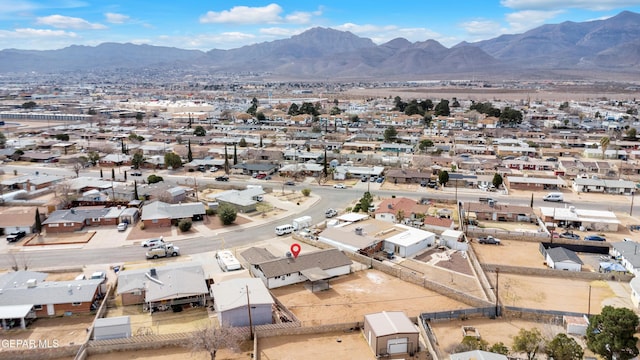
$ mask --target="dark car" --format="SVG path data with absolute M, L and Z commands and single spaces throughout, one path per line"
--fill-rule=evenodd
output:
M 499 239 L 495 238 L 492 236 L 486 236 L 488 237 L 484 237 L 478 238 L 478 242 L 481 244 L 491 244 L 500 245 L 500 243 L 501 243 Z
M 9 242 L 16 242 L 25 237 L 26 236 L 26 232 L 24 231 L 17 231 L 19 232 L 14 232 L 9 234 L 6 239 Z
M 134 171 L 129 174 L 132 176 L 142 176 L 142 173 L 138 171 Z
M 290 186 L 296 185 L 295 184 L 295 182 L 293 181 L 287 181 L 283 184 Z
M 594 235 L 589 235 L 584 237 L 584 240 L 593 241 L 606 241 L 606 238 L 602 237 L 604 236 Z
M 214 179 L 217 181 L 229 181 L 229 177 L 225 175 L 221 176 L 219 176 Z
M 564 232 L 559 235 L 560 238 L 571 239 L 576 240 L 580 240 L 580 236 L 571 232 Z

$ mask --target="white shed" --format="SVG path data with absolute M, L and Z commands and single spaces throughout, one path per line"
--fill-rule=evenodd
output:
M 433 246 L 435 243 L 435 234 L 430 232 L 399 224 L 395 224 L 393 235 L 385 239 L 384 240 L 384 246 L 386 250 L 392 251 L 399 256 L 404 258 L 408 258 L 429 247 Z
M 580 259 L 575 252 L 562 247 L 558 247 L 554 248 L 546 249 L 546 261 L 548 266 L 553 269 L 560 270 L 575 271 L 580 272 L 582 267 L 583 263 Z
M 104 340 L 120 338 L 128 338 L 132 336 L 130 317 L 128 316 L 119 316 L 121 317 L 103 318 L 96 319 L 94 327 L 94 335 L 93 333 L 94 340 Z
M 462 251 L 468 251 L 468 244 L 464 232 L 456 230 L 448 229 L 443 232 L 440 236 L 440 245 L 444 245 L 451 249 Z

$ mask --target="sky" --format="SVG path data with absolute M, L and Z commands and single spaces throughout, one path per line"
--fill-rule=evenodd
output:
M 567 21 L 581 22 L 608 18 L 626 10 L 640 13 L 640 0 L 467 0 L 449 1 L 427 0 L 380 1 L 340 0 L 300 0 L 260 1 L 180 0 L 0 0 L 0 49 L 52 50 L 74 45 L 94 46 L 107 42 L 145 44 L 207 51 L 213 49 L 228 49 L 290 37 L 314 27 L 323 27 L 346 31 L 373 40 L 377 45 L 401 36 L 412 42 L 434 39 L 449 48 L 463 41 L 471 42 L 493 38 L 503 34 L 521 33 L 544 24 L 555 24 Z

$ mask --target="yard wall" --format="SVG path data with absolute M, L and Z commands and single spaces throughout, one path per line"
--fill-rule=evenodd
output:
M 59 347 L 52 347 L 48 348 L 44 347 L 28 348 L 17 350 L 2 351 L 0 357 L 4 359 L 36 360 L 52 360 L 73 358 L 80 349 L 81 345 L 67 345 Z
M 484 271 L 489 272 L 493 272 L 495 273 L 498 268 L 500 273 L 505 273 L 519 275 L 542 277 L 550 277 L 570 279 L 589 280 L 620 281 L 628 282 L 635 276 L 628 274 L 611 272 L 607 273 L 566 271 L 550 269 L 543 269 L 524 267 L 503 265 L 491 264 L 482 264 L 481 266 Z

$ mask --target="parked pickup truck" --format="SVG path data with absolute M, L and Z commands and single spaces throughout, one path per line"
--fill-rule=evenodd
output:
M 151 249 L 146 252 L 146 259 L 156 259 L 160 257 L 169 257 L 176 256 L 180 255 L 179 248 L 171 244 L 167 244 Z
M 487 237 L 482 237 L 478 238 L 478 242 L 481 244 L 493 244 L 498 245 L 500 244 L 500 240 L 491 236 L 485 236 Z

